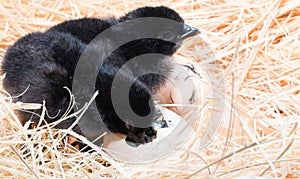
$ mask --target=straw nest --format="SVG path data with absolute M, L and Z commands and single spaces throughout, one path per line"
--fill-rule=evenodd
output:
M 30 130 L 20 124 L 13 110 L 18 108 L 29 109 L 41 106 L 37 104 L 26 104 L 12 103 L 12 98 L 0 87 L 0 175 L 4 178 L 122 178 L 183 178 L 187 177 L 202 178 L 218 177 L 227 178 L 242 176 L 257 176 L 291 178 L 300 178 L 300 136 L 298 123 L 300 107 L 300 34 L 299 26 L 300 20 L 300 4 L 298 0 L 244 1 L 233 0 L 229 1 L 218 0 L 210 1 L 182 1 L 168 0 L 163 2 L 155 1 L 62 1 L 58 0 L 50 1 L 31 1 L 5 0 L 0 2 L 0 54 L 2 59 L 6 49 L 19 38 L 31 32 L 42 31 L 64 20 L 82 17 L 97 17 L 120 16 L 133 9 L 147 5 L 155 6 L 162 5 L 168 6 L 178 11 L 189 25 L 198 27 L 201 31 L 200 37 L 187 40 L 178 53 L 191 61 L 201 64 L 209 74 L 213 74 L 215 80 L 211 80 L 211 84 L 214 89 L 225 89 L 216 92 L 216 97 L 221 97 L 222 115 L 213 126 L 220 127 L 216 135 L 207 137 L 207 145 L 199 146 L 197 140 L 203 135 L 203 124 L 199 123 L 195 126 L 196 135 L 191 140 L 185 151 L 179 155 L 172 155 L 156 162 L 140 165 L 132 165 L 116 161 L 105 154 L 101 149 L 97 151 L 102 155 L 78 152 L 64 141 L 70 136 L 81 137 L 69 131 L 55 130 L 49 125 Z M 105 161 L 111 165 L 105 167 Z M 1 75 L 0 84 L 3 78 Z

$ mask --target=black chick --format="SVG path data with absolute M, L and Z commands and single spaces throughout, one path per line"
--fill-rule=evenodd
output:
M 57 32 L 50 32 L 46 33 L 32 33 L 21 38 L 12 46 L 7 50 L 2 63 L 2 71 L 6 74 L 3 83 L 3 87 L 14 97 L 14 101 L 19 101 L 27 103 L 43 103 L 43 99 L 46 101 L 47 115 L 45 118 L 48 123 L 50 123 L 59 119 L 63 116 L 67 109 L 70 101 L 68 90 L 63 87 L 67 87 L 70 88 L 72 84 L 72 78 L 76 64 L 80 56 L 86 47 L 86 44 L 83 43 L 69 34 Z M 19 118 L 23 124 L 30 120 L 33 122 L 32 126 L 36 126 L 39 122 L 41 110 L 36 110 L 32 111 L 18 111 Z M 75 119 L 71 119 L 66 123 L 62 123 L 56 127 L 60 128 L 67 128 Z
M 170 56 L 175 53 L 178 48 L 179 48 L 182 41 L 187 38 L 195 35 L 199 33 L 198 29 L 189 26 L 183 23 L 185 22 L 176 11 L 164 6 L 159 6 L 157 7 L 144 7 L 136 9 L 126 14 L 118 19 L 112 18 L 103 19 L 91 18 L 85 18 L 66 21 L 52 27 L 47 31 L 55 31 L 68 33 L 85 43 L 88 44 L 93 40 L 95 40 L 97 36 L 105 30 L 114 25 L 134 19 L 152 17 L 163 18 L 178 22 L 177 24 L 173 23 L 162 24 L 163 22 L 152 23 L 153 27 L 148 26 L 133 32 L 127 27 L 128 32 L 122 28 L 120 29 L 116 28 L 111 37 L 112 39 L 116 41 L 120 39 L 113 39 L 115 34 L 124 34 L 124 36 L 133 36 L 136 38 L 146 31 L 150 31 L 150 34 L 157 33 L 157 38 L 145 38 L 131 41 L 131 42 L 124 44 L 119 48 L 117 53 L 122 54 L 122 59 L 118 65 L 121 66 L 128 61 L 137 56 L 149 53 L 156 53 Z M 164 78 L 159 75 L 152 75 L 154 74 L 142 77 L 142 81 L 150 87 L 152 92 L 156 92 L 164 82 Z M 162 69 L 166 74 L 170 73 L 172 68 Z M 143 19 L 140 21 L 151 21 L 151 19 Z M 128 26 L 136 24 L 125 24 Z
M 184 24 L 183 19 L 173 10 L 166 7 L 144 7 L 133 11 L 120 18 L 118 21 L 120 23 L 137 18 L 146 17 L 154 17 L 167 18 L 174 21 L 170 22 L 166 21 L 149 22 L 154 19 L 142 19 L 133 23 L 126 23 L 124 28 L 112 27 L 112 41 L 116 41 L 120 40 L 118 34 L 125 36 L 135 37 L 137 39 L 129 42 L 122 45 L 116 50 L 112 54 L 104 63 L 98 74 L 96 82 L 96 89 L 102 91 L 104 86 L 111 83 L 115 75 L 122 66 L 134 58 L 144 54 L 160 54 L 170 56 L 178 49 L 181 43 L 186 38 L 198 34 L 199 31 Z M 123 77 L 125 83 L 131 80 L 128 77 L 133 78 L 137 77 L 137 81 L 133 86 L 129 94 L 129 99 L 133 111 L 137 114 L 141 116 L 149 115 L 149 118 L 143 123 L 148 124 L 152 124 L 159 115 L 160 111 L 154 107 L 152 95 L 159 92 L 160 87 L 162 87 L 173 68 L 172 62 L 164 59 L 163 57 L 154 55 L 144 56 L 143 62 L 134 61 L 130 64 L 128 70 L 130 73 L 127 78 Z M 111 88 L 109 88 L 98 95 L 96 99 L 96 103 L 99 111 L 103 111 L 106 116 L 115 116 L 110 118 L 104 117 L 104 121 L 111 131 L 122 129 L 128 131 L 126 140 L 137 145 L 149 142 L 156 136 L 156 132 L 152 127 L 148 128 L 139 128 L 134 125 L 126 125 L 133 123 L 134 119 L 124 119 L 129 122 L 126 124 L 117 116 L 111 103 Z M 140 21 L 145 21 L 152 25 L 151 28 L 144 26 L 140 29 L 133 31 L 127 29 L 133 29 L 142 22 Z M 157 38 L 137 38 L 142 34 L 148 33 Z M 140 89 L 134 86 L 138 83 L 144 84 L 145 88 L 139 85 Z M 157 73 L 147 73 L 155 70 Z M 139 77 L 138 74 L 147 74 Z M 116 67 L 116 71 L 110 70 Z M 122 85 L 119 83 L 120 89 L 122 89 Z M 150 109 L 154 110 L 152 114 Z M 144 91 L 146 95 L 142 95 Z
M 124 21 L 141 17 L 159 17 L 172 19 L 182 24 L 180 27 L 173 30 L 161 28 L 157 31 L 157 37 L 162 39 L 149 38 L 136 40 L 123 45 L 114 52 L 104 63 L 100 69 L 98 75 L 96 82 L 95 89 L 105 93 L 99 93 L 96 99 L 96 103 L 99 111 L 104 122 L 111 131 L 121 133 L 128 136 L 126 140 L 138 145 L 152 141 L 156 133 L 151 127 L 145 128 L 134 127 L 128 118 L 126 123 L 118 117 L 111 103 L 111 84 L 114 77 L 122 65 L 132 58 L 143 54 L 152 53 L 160 53 L 166 55 L 172 55 L 177 49 L 184 38 L 197 34 L 197 30 L 184 24 L 182 18 L 174 11 L 165 7 L 144 7 L 131 12 L 117 20 L 113 18 L 105 20 L 87 18 L 68 21 L 53 27 L 48 31 L 44 33 L 36 33 L 30 34 L 20 39 L 11 47 L 7 51 L 2 64 L 2 69 L 6 76 L 3 82 L 5 89 L 14 96 L 18 96 L 17 101 L 39 103 L 45 100 L 48 113 L 47 122 L 52 122 L 58 120 L 66 111 L 70 99 L 68 92 L 64 87 L 72 88 L 72 78 L 78 59 L 86 47 L 86 44 L 92 40 L 100 33 L 111 26 Z M 150 110 L 155 109 L 152 94 L 158 91 L 160 86 L 164 83 L 165 77 L 158 74 L 149 74 L 138 78 L 131 87 L 129 94 L 129 101 L 133 111 L 142 116 L 150 114 L 148 120 L 144 122 L 151 124 L 160 112 Z M 147 71 L 147 69 L 143 69 L 144 65 L 138 64 L 133 64 L 131 69 L 121 73 L 123 81 L 135 79 L 137 76 L 133 73 L 132 68 Z M 171 63 L 155 61 L 151 66 L 159 69 L 166 74 L 172 70 Z M 36 126 L 40 117 L 25 112 L 18 112 L 23 123 L 31 119 Z M 72 118 L 57 126 L 59 128 L 65 128 L 71 125 L 76 119 Z M 115 33 L 129 33 L 121 29 L 116 29 Z M 76 126 L 74 131 L 81 134 L 80 128 Z M 39 109 L 36 113 L 40 114 Z

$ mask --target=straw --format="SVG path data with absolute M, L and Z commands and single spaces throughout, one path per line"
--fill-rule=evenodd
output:
M 199 64 L 209 76 L 210 87 L 214 93 L 204 100 L 206 107 L 200 106 L 202 112 L 195 116 L 197 123 L 194 128 L 195 133 L 182 148 L 159 161 L 140 165 L 135 165 L 121 162 L 112 158 L 102 149 L 96 146 L 83 137 L 69 130 L 56 130 L 51 124 L 37 127 L 36 129 L 28 129 L 29 124 L 21 125 L 14 110 L 21 109 L 44 108 L 42 104 L 24 104 L 12 102 L 12 97 L 2 88 L 2 80 L 5 76 L 0 76 L 0 176 L 4 178 L 211 178 L 215 177 L 226 178 L 232 178 L 240 176 L 255 176 L 289 178 L 300 178 L 300 135 L 299 131 L 300 91 L 300 4 L 298 0 L 285 0 L 257 1 L 251 0 L 241 1 L 237 0 L 225 1 L 220 0 L 202 1 L 185 0 L 181 1 L 169 0 L 163 2 L 158 0 L 144 1 L 123 0 L 109 1 L 94 1 L 90 0 L 76 1 L 60 1 L 2 0 L 0 4 L 0 61 L 2 60 L 6 49 L 19 38 L 31 32 L 43 31 L 56 24 L 65 20 L 83 17 L 107 17 L 114 16 L 118 17 L 129 11 L 139 7 L 164 5 L 175 9 L 185 20 L 187 24 L 198 27 L 201 32 L 200 36 L 186 40 L 177 54 L 183 56 L 187 64 L 191 62 Z M 73 137 L 79 138 L 98 152 L 84 153 L 69 145 L 66 141 Z M 216 134 L 206 129 L 209 124 L 218 130 Z M 213 118 L 213 112 L 220 113 L 218 119 Z M 105 166 L 105 162 L 111 165 Z

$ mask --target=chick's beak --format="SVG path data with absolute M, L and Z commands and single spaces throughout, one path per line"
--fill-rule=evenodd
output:
M 179 39 L 183 40 L 190 37 L 194 36 L 200 33 L 199 29 L 198 29 L 194 27 L 192 27 L 186 24 L 184 24 L 184 29 L 183 34 L 179 36 Z

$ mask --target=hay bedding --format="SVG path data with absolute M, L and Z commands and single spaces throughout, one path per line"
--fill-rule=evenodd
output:
M 201 63 L 210 74 L 214 74 L 225 87 L 225 91 L 217 92 L 225 94 L 224 107 L 224 113 L 219 131 L 205 148 L 197 148 L 196 138 L 190 138 L 191 142 L 185 147 L 186 151 L 180 155 L 173 155 L 155 163 L 139 165 L 130 165 L 113 160 L 100 150 L 102 157 L 95 154 L 80 153 L 64 142 L 66 133 L 72 134 L 76 137 L 80 137 L 70 131 L 59 131 L 52 129 L 51 125 L 43 126 L 33 130 L 26 130 L 27 126 L 21 126 L 12 110 L 19 108 L 36 108 L 39 104 L 15 104 L 11 102 L 11 97 L 0 87 L 0 176 L 4 178 L 98 178 L 102 177 L 113 178 L 181 178 L 188 177 L 193 174 L 193 178 L 206 178 L 215 177 L 228 178 L 251 175 L 269 177 L 294 178 L 300 177 L 300 136 L 299 132 L 300 90 L 300 4 L 298 0 L 274 1 L 240 1 L 236 0 L 228 1 L 217 0 L 213 1 L 153 1 L 149 2 L 137 1 L 28 1 L 6 0 L 0 2 L 0 53 L 2 58 L 7 47 L 11 45 L 20 37 L 35 31 L 41 31 L 64 20 L 87 16 L 94 17 L 120 16 L 130 10 L 147 5 L 165 5 L 177 10 L 189 24 L 200 28 L 205 43 L 199 38 L 190 39 L 184 43 L 183 48 L 177 53 L 195 62 Z M 204 124 L 199 123 L 195 128 L 198 135 L 202 137 L 202 128 Z M 212 82 L 212 86 L 216 87 L 220 84 L 217 80 Z M 105 160 L 110 163 L 110 167 L 106 167 L 102 164 Z M 210 50 L 214 51 L 214 55 L 210 54 Z

